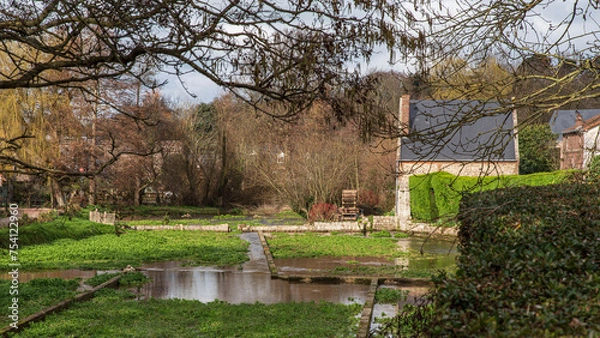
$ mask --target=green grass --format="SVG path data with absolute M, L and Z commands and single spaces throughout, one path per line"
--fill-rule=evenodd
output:
M 85 219 L 77 218 L 69 219 L 65 217 L 60 217 L 50 222 L 44 223 L 34 223 L 19 227 L 18 240 L 19 247 L 53 242 L 53 241 L 66 238 L 73 239 L 81 239 L 102 234 L 114 233 L 114 226 L 91 222 Z M 9 233 L 9 228 L 0 229 L 0 248 L 8 248 Z
M 164 224 L 165 222 L 161 219 L 141 219 L 139 220 L 124 221 L 126 222 L 124 223 L 130 226 L 145 225 L 166 225 L 175 226 L 180 224 L 185 225 L 211 225 L 206 220 L 192 219 L 170 219 L 168 224 Z
M 85 279 L 85 284 L 94 287 L 98 286 L 107 281 L 121 274 L 120 272 L 115 272 L 117 273 L 108 273 L 98 274 L 95 276 L 86 280 Z
M 138 267 L 141 263 L 172 260 L 187 261 L 191 264 L 202 265 L 237 265 L 247 260 L 247 249 L 249 244 L 232 234 L 194 231 L 130 231 L 120 236 L 112 235 L 99 235 L 80 240 L 64 239 L 47 244 L 25 247 L 19 250 L 19 261 L 21 269 L 65 269 L 72 268 L 105 269 L 122 268 L 129 264 Z M 7 270 L 10 256 L 4 251 L 0 261 L 0 267 Z
M 254 220 L 239 219 L 233 218 L 227 219 L 218 219 L 214 220 L 206 219 L 180 219 L 170 220 L 167 225 L 172 226 L 176 226 L 180 224 L 185 225 L 198 225 L 207 226 L 225 224 L 229 225 L 233 229 L 237 228 L 240 224 L 251 225 L 264 225 L 259 222 L 260 221 Z M 126 221 L 125 224 L 129 226 L 150 225 L 165 225 L 163 220 L 155 220 L 146 219 L 142 220 Z
M 276 213 L 274 216 L 277 218 L 297 218 L 306 221 L 304 217 L 303 217 L 299 214 L 291 210 L 286 210 Z
M 138 287 L 147 283 L 151 281 L 152 280 L 143 273 L 139 271 L 134 271 L 136 272 L 130 272 L 123 274 L 119 281 L 119 285 L 127 287 L 131 287 L 134 286 Z
M 344 276 L 378 277 L 392 277 L 396 278 L 400 277 L 405 278 L 430 278 L 438 271 L 434 269 L 416 270 L 407 269 L 406 271 L 395 266 L 389 265 L 374 266 L 368 265 L 352 265 L 350 266 L 339 266 L 333 269 L 326 271 L 327 275 Z
M 201 303 L 197 301 L 176 299 L 164 300 L 152 299 L 140 302 L 131 300 L 134 296 L 119 290 L 106 289 L 100 291 L 96 297 L 90 301 L 77 304 L 58 314 L 48 316 L 44 322 L 35 323 L 29 328 L 13 336 L 18 337 L 175 337 L 183 338 L 192 337 L 243 337 L 247 338 L 270 337 L 304 337 L 308 338 L 321 337 L 356 337 L 357 315 L 362 307 L 357 304 L 347 305 L 322 302 L 264 304 L 259 303 L 234 305 L 219 301 L 208 303 Z
M 243 224 L 247 225 L 256 226 L 266 225 L 260 221 L 264 220 L 269 224 L 294 225 L 302 225 L 306 224 L 306 219 L 291 211 L 285 211 L 270 217 L 258 217 L 250 219 L 245 215 L 236 215 L 230 214 L 216 215 L 211 218 L 184 218 L 186 219 L 175 218 L 169 219 L 168 225 L 176 225 L 180 224 L 187 225 L 206 225 L 227 224 L 233 227 Z M 164 214 L 163 217 L 159 219 L 153 218 L 140 218 L 133 220 L 129 220 L 124 223 L 131 226 L 140 225 L 164 225 Z
M 385 230 L 382 230 L 378 231 L 374 231 L 369 234 L 370 237 L 391 237 L 399 239 L 400 238 L 408 238 L 409 236 L 407 233 L 401 232 L 390 233 L 389 231 Z
M 119 285 L 124 286 L 135 286 L 142 285 L 152 280 L 138 270 L 134 272 L 122 273 L 121 272 L 113 273 L 108 273 L 98 274 L 95 276 L 86 280 L 84 284 L 94 287 L 101 285 L 103 283 L 108 281 L 113 278 L 122 274 L 123 275 L 119 280 Z
M 218 215 L 222 212 L 219 208 L 211 207 L 180 206 L 153 206 L 144 205 L 140 206 L 123 208 L 122 210 L 118 210 L 122 216 L 149 217 L 164 217 L 166 213 L 171 217 L 180 217 L 185 214 L 189 214 L 193 217 L 203 215 Z
M 274 258 L 280 259 L 289 258 L 341 257 L 351 256 L 356 257 L 381 256 L 391 258 L 404 256 L 408 253 L 403 252 L 396 244 L 396 240 L 392 238 L 368 238 L 345 235 L 325 235 L 310 233 L 291 235 L 283 233 L 278 233 L 267 239 L 268 243 Z
M 383 304 L 395 304 L 406 299 L 409 292 L 408 290 L 402 290 L 387 288 L 379 287 L 375 295 L 375 299 L 376 303 Z
M 23 319 L 26 317 L 64 300 L 74 297 L 77 293 L 76 290 L 79 285 L 78 280 L 67 280 L 56 278 L 44 278 L 40 279 L 35 279 L 28 282 L 19 283 L 18 289 L 18 295 L 12 295 L 9 293 L 11 285 L 11 280 L 0 280 L 0 304 L 2 304 L 2 316 L 0 316 L 0 327 L 8 326 L 12 320 L 8 317 L 9 311 L 8 306 L 11 306 L 13 297 L 18 298 L 19 314 L 19 319 Z

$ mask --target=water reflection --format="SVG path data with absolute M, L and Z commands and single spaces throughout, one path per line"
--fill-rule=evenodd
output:
M 378 322 L 382 319 L 388 319 L 397 315 L 399 310 L 401 310 L 405 304 L 414 304 L 418 298 L 426 294 L 430 290 L 426 287 L 409 287 L 390 285 L 381 285 L 378 289 L 385 288 L 392 288 L 392 289 L 408 291 L 406 299 L 394 304 L 385 304 L 375 303 L 373 307 L 372 318 L 370 326 L 370 331 L 375 332 L 383 326 Z
M 274 262 L 277 267 L 279 272 L 290 275 L 312 276 L 317 275 L 329 275 L 338 268 L 347 268 L 359 266 L 367 266 L 376 267 L 387 266 L 394 267 L 398 272 L 409 270 L 415 272 L 433 272 L 443 269 L 454 269 L 458 252 L 454 243 L 450 240 L 430 239 L 426 240 L 421 237 L 411 237 L 398 240 L 397 244 L 402 251 L 409 253 L 409 255 L 393 259 L 377 257 L 332 257 L 281 259 L 275 259 Z
M 236 304 L 260 302 L 267 304 L 283 302 L 325 301 L 348 304 L 353 302 L 364 303 L 369 286 L 365 285 L 345 284 L 319 284 L 291 283 L 285 280 L 272 279 L 266 258 L 257 233 L 245 233 L 239 236 L 250 243 L 249 254 L 250 260 L 242 265 L 241 268 L 235 267 L 224 268 L 216 267 L 182 267 L 179 262 L 168 262 L 156 263 L 143 266 L 144 271 L 153 281 L 145 286 L 142 291 L 145 296 L 157 298 L 177 298 L 198 300 L 202 302 L 210 302 L 216 299 Z
M 142 267 L 145 274 L 152 278 L 152 282 L 144 286 L 140 291 L 147 297 L 162 298 L 178 298 L 210 302 L 216 299 L 236 304 L 260 302 L 265 304 L 285 302 L 325 301 L 348 304 L 353 302 L 364 303 L 370 286 L 355 284 L 326 284 L 292 283 L 285 280 L 271 278 L 268 265 L 257 233 L 245 233 L 239 236 L 250 243 L 249 254 L 250 260 L 241 266 L 231 267 L 188 267 L 177 261 L 153 263 Z M 395 261 L 377 257 L 355 258 L 332 258 L 275 260 L 279 271 L 292 275 L 318 275 L 318 271 L 332 270 L 348 263 L 374 266 L 391 265 L 401 268 L 418 269 L 442 268 L 455 265 L 456 249 L 450 241 L 431 240 L 423 246 L 424 256 L 415 255 Z M 67 279 L 80 278 L 87 279 L 104 272 L 74 269 L 36 272 L 21 272 L 19 276 L 20 282 L 26 282 L 34 278 L 63 278 Z M 421 249 L 424 239 L 416 237 L 399 240 L 398 244 L 403 250 L 416 253 Z M 418 290 L 413 288 L 409 297 L 424 293 L 426 289 Z M 8 274 L 1 278 L 11 278 Z
M 406 251 L 413 252 L 423 252 L 423 254 L 442 255 L 456 255 L 458 252 L 455 240 L 450 238 L 446 239 L 442 238 L 428 238 L 416 236 L 412 236 L 410 237 L 398 239 L 397 245 L 401 247 Z
M 235 304 L 260 302 L 267 304 L 283 302 L 325 301 L 348 304 L 353 302 L 364 303 L 369 286 L 352 284 L 321 284 L 291 283 L 287 281 L 278 279 L 271 279 L 270 274 L 257 272 L 207 271 L 146 271 L 146 274 L 154 280 L 142 289 L 144 295 L 156 298 L 177 298 L 198 300 L 202 302 L 209 302 L 217 299 Z

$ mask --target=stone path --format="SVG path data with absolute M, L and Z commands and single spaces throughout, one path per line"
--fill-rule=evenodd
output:
M 251 259 L 243 264 L 243 271 L 248 272 L 259 272 L 270 273 L 269 267 L 258 233 L 244 233 L 240 235 L 240 238 L 249 242 L 250 246 L 248 251 L 249 259 Z

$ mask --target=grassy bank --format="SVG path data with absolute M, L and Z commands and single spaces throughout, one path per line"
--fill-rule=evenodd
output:
M 220 216 L 215 216 L 211 218 L 197 219 L 199 218 L 191 219 L 171 219 L 167 218 L 157 219 L 141 219 L 126 221 L 125 224 L 130 226 L 151 225 L 169 225 L 173 226 L 181 224 L 184 225 L 201 225 L 206 226 L 223 224 L 227 224 L 234 229 L 240 224 L 251 225 L 262 225 L 259 220 L 249 219 L 245 216 L 229 215 L 224 215 Z
M 268 237 L 268 243 L 274 258 L 305 258 L 328 257 L 346 257 L 350 256 L 357 257 L 380 256 L 392 258 L 406 256 L 407 254 L 400 249 L 396 244 L 397 240 L 387 237 L 374 238 L 372 237 L 368 238 L 343 234 L 335 235 L 337 234 L 328 235 L 312 233 L 294 234 L 278 233 Z
M 0 280 L 0 304 L 2 304 L 2 316 L 0 316 L 0 327 L 8 326 L 12 320 L 8 317 L 9 311 L 8 306 L 13 305 L 12 298 L 14 297 L 18 298 L 19 313 L 19 318 L 21 319 L 38 312 L 61 301 L 74 297 L 77 293 L 76 291 L 79 286 L 79 280 L 67 280 L 56 278 L 35 279 L 25 283 L 20 283 L 17 290 L 19 294 L 13 295 L 10 294 L 11 286 L 11 280 Z
M 121 207 L 114 210 L 122 217 L 139 219 L 142 218 L 150 218 L 163 217 L 166 215 L 173 218 L 179 218 L 185 215 L 189 215 L 189 217 L 209 216 L 218 215 L 222 213 L 221 209 L 213 207 L 178 206 L 156 206 L 143 205 L 139 206 L 133 206 Z
M 175 218 L 165 217 L 158 219 L 151 219 L 149 218 L 126 221 L 126 224 L 131 226 L 140 225 L 175 225 L 179 224 L 188 225 L 206 225 L 227 224 L 233 227 L 240 225 L 240 224 L 256 226 L 265 225 L 265 223 L 271 224 L 302 225 L 306 223 L 306 220 L 293 212 L 285 212 L 273 216 L 263 217 L 254 217 L 242 215 L 232 215 L 228 214 L 222 215 L 218 215 L 208 218 Z
M 125 291 L 108 289 L 99 292 L 95 298 L 87 302 L 76 304 L 71 308 L 61 313 L 49 316 L 44 322 L 36 323 L 15 337 L 153 337 L 291 337 L 356 337 L 357 316 L 361 308 L 360 304 L 346 305 L 322 302 L 318 303 L 283 303 L 267 305 L 259 303 L 234 305 L 218 301 L 205 304 L 197 301 L 175 299 L 167 300 L 152 299 L 140 302 L 132 300 L 133 295 Z
M 114 233 L 114 226 L 91 222 L 85 219 L 75 217 L 69 220 L 67 217 L 59 217 L 49 222 L 43 223 L 35 223 L 19 226 L 19 232 L 18 243 L 20 247 L 24 246 L 50 243 L 56 240 L 63 239 L 82 239 L 97 235 Z M 2 228 L 0 231 L 0 248 L 9 248 L 9 228 Z
M 63 239 L 47 244 L 23 247 L 19 252 L 20 269 L 24 270 L 45 269 L 65 269 L 72 268 L 107 269 L 122 268 L 129 264 L 137 267 L 142 263 L 172 260 L 187 261 L 191 264 L 198 265 L 235 265 L 243 263 L 247 258 L 248 242 L 244 241 L 232 234 L 195 231 L 191 232 L 173 231 L 130 231 L 120 236 L 112 234 L 93 236 L 81 240 Z M 0 266 L 4 269 L 8 268 L 10 255 L 4 254 L 0 260 Z
M 347 265 L 341 265 L 329 270 L 324 271 L 326 275 L 339 276 L 354 276 L 377 277 L 392 277 L 415 278 L 430 278 L 438 273 L 442 270 L 448 273 L 454 273 L 456 268 L 454 256 L 449 256 L 432 259 L 423 258 L 420 254 L 410 253 L 405 256 L 407 266 L 390 264 L 392 265 L 377 265 L 363 264 L 356 262 L 349 261 Z

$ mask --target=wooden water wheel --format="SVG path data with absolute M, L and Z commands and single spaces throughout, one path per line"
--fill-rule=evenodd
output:
M 360 210 L 357 206 L 358 194 L 357 190 L 342 190 L 342 220 L 356 220 L 360 214 Z

